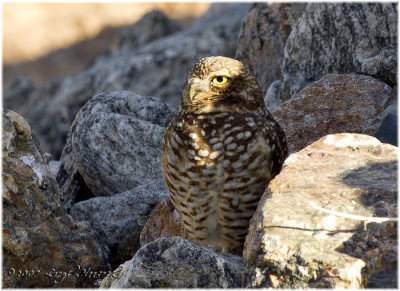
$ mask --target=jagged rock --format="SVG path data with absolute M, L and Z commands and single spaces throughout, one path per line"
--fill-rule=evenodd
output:
M 88 267 L 99 272 L 105 272 L 101 278 L 107 273 L 109 255 L 109 250 L 101 244 L 101 238 L 89 228 L 80 223 L 75 222 L 65 211 L 61 205 L 60 193 L 56 182 L 44 160 L 39 144 L 28 123 L 19 115 L 11 111 L 3 111 L 3 118 L 3 214 L 3 287 L 8 288 L 82 287 L 93 287 L 95 277 L 88 278 L 80 271 Z
M 389 45 L 380 51 L 379 54 L 373 57 L 363 60 L 363 63 L 361 65 L 361 72 L 369 75 L 374 76 L 393 87 L 397 85 L 397 45 Z
M 248 65 L 251 71 L 253 71 L 261 87 L 264 95 L 273 81 L 281 79 L 281 68 L 283 60 L 284 50 L 285 44 L 293 26 L 296 22 L 298 18 L 304 11 L 306 4 L 302 3 L 257 3 L 251 9 L 242 24 L 239 35 L 236 54 L 236 58 Z
M 182 93 L 182 88 L 186 81 L 188 69 L 202 57 L 213 55 L 235 56 L 236 40 L 242 19 L 247 14 L 250 4 L 234 4 L 213 4 L 202 18 L 198 19 L 191 28 L 151 41 L 125 53 L 107 54 L 97 58 L 87 70 L 79 74 L 60 80 L 56 80 L 30 93 L 28 102 L 23 105 L 10 108 L 18 112 L 28 120 L 36 132 L 44 150 L 51 153 L 55 159 L 59 159 L 66 140 L 68 131 L 79 109 L 93 96 L 102 92 L 128 90 L 144 96 L 155 96 L 160 97 L 177 107 Z M 18 98 L 12 90 L 6 90 L 5 98 Z M 158 31 L 157 26 L 151 27 Z
M 114 254 L 114 261 L 119 264 L 130 259 L 140 246 L 139 242 L 140 234 L 151 212 L 158 203 L 164 198 L 168 196 L 168 191 L 165 187 L 163 180 L 159 180 L 147 185 L 139 186 L 131 190 L 116 195 L 111 197 L 98 197 L 76 203 L 72 207 L 69 214 L 77 221 L 85 222 L 94 230 L 100 234 L 104 239 L 109 248 L 113 250 Z
M 171 238 L 160 238 L 142 247 L 135 255 L 132 260 L 125 263 L 117 269 L 113 279 L 113 273 L 104 279 L 104 283 L 100 286 L 114 288 L 236 288 L 240 287 L 242 281 L 243 267 L 243 262 L 241 257 L 228 254 L 217 254 L 212 252 L 205 248 L 193 243 L 179 237 L 173 237 Z
M 121 54 L 127 53 L 137 48 L 141 45 L 174 33 L 180 30 L 179 26 L 173 22 L 163 13 L 159 9 L 155 9 L 150 12 L 146 14 L 134 25 L 129 26 L 125 28 L 118 34 L 117 39 L 117 47 L 115 50 L 116 53 Z
M 359 134 L 342 133 L 326 136 L 299 152 L 289 156 L 282 171 L 269 185 L 262 198 L 250 224 L 249 234 L 246 239 L 244 254 L 245 273 L 243 287 L 270 288 L 358 288 L 367 287 L 374 275 L 383 269 L 397 269 L 397 222 L 366 222 L 365 229 L 362 221 L 343 217 L 322 211 L 316 207 L 347 214 L 368 217 L 394 217 L 397 212 L 397 164 L 398 148 L 387 144 L 381 144 L 376 138 Z M 389 257 L 392 264 L 386 265 L 385 260 Z M 396 286 L 381 285 L 380 288 Z
M 293 97 L 272 113 L 275 118 L 281 125 L 285 132 L 288 143 L 289 152 L 294 152 L 300 150 L 323 136 L 327 134 L 344 132 L 361 133 L 374 136 L 386 115 L 384 111 L 394 99 L 394 93 L 390 86 L 369 76 L 355 75 L 340 75 L 332 74 L 325 76 L 320 80 L 309 85 Z
M 111 196 L 131 189 L 137 186 L 150 183 L 154 180 L 162 178 L 161 167 L 161 144 L 165 128 L 176 113 L 169 106 L 157 98 L 144 97 L 125 91 L 120 92 L 113 92 L 96 95 L 79 111 L 68 135 L 67 144 L 63 152 L 57 177 L 64 199 L 64 203 L 68 209 L 72 204 L 94 196 Z
M 48 217 L 51 213 L 60 211 L 60 207 L 61 195 L 40 149 L 40 145 L 30 126 L 24 118 L 13 111 L 5 110 L 3 112 L 3 165 L 5 166 L 3 174 L 3 180 L 6 191 L 2 197 L 10 200 L 10 195 L 19 191 L 26 195 L 28 201 L 38 199 L 35 195 L 43 195 L 42 199 L 45 208 L 40 210 Z M 34 210 L 34 205 L 32 205 L 32 210 Z
M 388 46 L 397 44 L 397 3 L 309 3 L 303 14 L 293 28 L 286 42 L 282 71 L 283 75 L 281 93 L 280 98 L 284 101 L 290 98 L 310 83 L 319 79 L 326 74 L 335 73 L 355 73 L 362 72 L 362 66 L 369 59 L 378 55 Z M 384 65 L 379 67 L 396 71 L 396 65 Z M 383 71 L 376 74 L 387 74 Z M 392 71 L 389 76 L 396 75 Z
M 177 236 L 185 239 L 189 239 L 188 235 L 184 228 L 183 222 L 180 220 L 179 215 L 177 211 L 173 205 L 169 197 L 161 201 L 153 211 L 150 216 L 145 225 L 140 235 L 140 246 L 143 246 L 161 237 L 170 237 Z

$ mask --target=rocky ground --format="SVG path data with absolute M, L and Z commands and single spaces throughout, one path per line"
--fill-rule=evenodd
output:
M 397 216 L 397 42 L 397 4 L 387 3 L 250 4 L 215 4 L 189 28 L 181 30 L 161 11 L 153 11 L 118 36 L 119 44 L 110 54 L 101 55 L 85 70 L 78 74 L 39 85 L 26 78 L 17 78 L 5 89 L 3 121 L 3 287 L 96 287 L 112 288 L 131 287 L 184 288 L 197 287 L 220 288 L 324 288 L 397 288 L 397 222 L 383 219 Z M 170 202 L 162 177 L 160 161 L 163 132 L 176 111 L 188 69 L 199 59 L 210 55 L 223 55 L 240 59 L 254 72 L 264 92 L 266 104 L 286 132 L 290 153 L 281 172 L 268 186 L 251 221 L 242 257 L 213 251 L 190 242 L 175 209 Z

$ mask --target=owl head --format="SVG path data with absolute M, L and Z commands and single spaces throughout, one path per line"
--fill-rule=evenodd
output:
M 183 92 L 183 97 L 181 106 L 184 111 L 197 114 L 219 112 L 256 111 L 265 107 L 261 90 L 253 75 L 250 72 L 241 62 L 230 58 L 219 56 L 202 58 L 189 72 L 188 80 Z

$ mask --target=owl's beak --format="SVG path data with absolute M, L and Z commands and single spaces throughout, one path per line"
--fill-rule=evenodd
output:
M 197 78 L 193 78 L 189 80 L 189 82 L 188 86 L 190 86 L 189 92 L 189 96 L 190 100 L 193 100 L 197 94 L 198 94 L 201 92 L 208 92 L 209 90 L 209 81 L 208 79 L 202 80 Z

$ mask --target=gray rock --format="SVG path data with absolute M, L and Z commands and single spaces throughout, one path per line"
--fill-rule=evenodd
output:
M 309 83 L 317 80 L 328 73 L 356 73 L 362 71 L 362 64 L 367 60 L 380 54 L 386 46 L 397 43 L 397 3 L 309 3 L 303 15 L 299 19 L 286 42 L 282 69 L 283 75 L 281 94 L 283 100 L 289 99 Z M 395 66 L 382 66 L 386 68 L 395 69 Z
M 283 102 L 281 98 L 280 99 L 281 81 L 277 80 L 273 82 L 272 83 L 268 89 L 266 94 L 264 97 L 264 101 L 267 108 L 271 111 L 278 109 L 279 107 Z
M 150 21 L 151 27 L 148 31 L 150 35 L 160 35 L 159 40 L 152 37 L 146 38 L 150 43 L 141 43 L 138 47 L 123 53 L 106 54 L 97 58 L 87 70 L 79 74 L 60 80 L 56 80 L 39 88 L 30 94 L 29 101 L 21 107 L 17 105 L 13 109 L 23 115 L 31 124 L 37 133 L 44 150 L 51 153 L 55 159 L 59 159 L 66 140 L 68 130 L 80 108 L 93 96 L 102 92 L 121 90 L 128 90 L 144 96 L 155 96 L 160 97 L 176 107 L 178 107 L 182 92 L 182 88 L 186 81 L 188 69 L 203 56 L 220 55 L 231 57 L 235 55 L 236 41 L 242 18 L 247 14 L 250 4 L 212 4 L 207 13 L 190 28 L 180 32 L 161 37 L 158 26 Z M 11 90 L 6 90 L 6 98 L 15 98 Z M 169 31 L 167 28 L 160 31 Z
M 59 90 L 61 83 L 61 79 L 54 79 L 49 83 L 42 86 L 35 85 L 29 88 L 30 84 L 16 82 L 17 86 L 12 90 L 14 82 L 4 91 L 4 99 L 7 100 L 6 108 L 11 109 L 23 116 L 32 126 L 36 133 L 42 149 L 46 152 L 50 152 L 57 160 L 65 143 L 66 135 L 68 131 L 69 125 L 57 121 L 64 121 L 69 118 L 67 112 L 64 110 L 62 105 L 53 103 L 55 94 Z M 84 104 L 77 96 L 75 106 L 79 108 L 73 108 L 77 111 Z M 58 114 L 49 118 L 49 113 L 58 110 Z M 59 152 L 54 152 L 51 148 L 58 148 Z M 53 126 L 56 124 L 61 125 L 57 127 Z M 25 90 L 24 86 L 28 86 Z
M 50 171 L 54 178 L 56 178 L 57 175 L 60 162 L 59 161 L 55 161 L 51 160 L 53 161 L 49 161 L 49 163 L 48 163 Z
M 135 25 L 129 26 L 125 28 L 118 34 L 117 39 L 117 46 L 114 53 L 120 54 L 124 54 L 137 48 L 141 45 L 148 43 L 152 41 L 174 33 L 180 30 L 179 26 L 173 22 L 163 13 L 159 9 L 155 9 L 144 15 Z
M 182 92 L 182 88 L 186 81 L 188 71 L 195 62 L 204 57 L 214 55 L 234 56 L 236 47 L 236 40 L 242 18 L 246 15 L 249 4 L 213 4 L 206 14 L 195 22 L 191 28 L 159 39 L 139 47 L 128 54 L 116 55 L 107 60 L 97 62 L 87 73 L 96 77 L 92 87 L 99 91 L 122 90 L 130 90 L 144 96 L 158 96 L 177 107 L 180 102 Z
M 256 3 L 249 12 L 242 24 L 239 35 L 236 56 L 236 58 L 248 65 L 249 69 L 253 72 L 261 87 L 263 94 L 265 94 L 273 81 L 281 79 L 281 68 L 283 60 L 285 44 L 293 26 L 306 7 L 306 3 Z
M 283 169 L 271 182 L 264 194 L 252 219 L 245 245 L 244 256 L 245 271 L 243 287 L 268 288 L 364 288 L 373 282 L 375 275 L 383 271 L 393 274 L 397 267 L 397 221 L 378 222 L 373 219 L 397 217 L 397 191 L 398 147 L 380 143 L 376 138 L 360 134 L 341 133 L 325 136 L 301 151 L 291 155 L 286 159 Z M 385 282 L 380 281 L 380 288 L 397 287 L 387 283 L 396 281 L 392 279 Z
M 380 51 L 378 55 L 364 60 L 361 65 L 361 72 L 378 78 L 393 87 L 397 85 L 397 45 L 393 44 L 386 47 Z
M 68 208 L 74 203 L 84 199 L 78 197 L 111 196 L 129 190 L 137 186 L 150 183 L 156 179 L 162 178 L 161 167 L 161 147 L 163 132 L 175 113 L 169 106 L 157 98 L 147 98 L 126 91 L 101 94 L 97 95 L 87 102 L 77 115 L 70 130 L 60 163 L 57 179 L 64 198 L 64 203 Z
M 35 92 L 37 88 L 33 82 L 27 78 L 22 76 L 23 77 L 19 77 L 12 81 L 8 88 L 7 92 L 4 96 L 3 103 L 3 107 L 7 109 L 13 109 L 24 106 L 29 99 L 31 95 Z
M 98 197 L 76 203 L 72 207 L 69 214 L 77 221 L 84 222 L 103 237 L 108 247 L 114 251 L 114 263 L 120 263 L 130 259 L 140 246 L 140 234 L 152 210 L 160 201 L 168 196 L 168 191 L 165 187 L 164 180 L 159 180 L 149 184 L 137 187 L 130 190 L 111 197 Z
M 135 255 L 131 261 L 126 262 L 116 270 L 113 279 L 112 274 L 105 278 L 104 283 L 100 286 L 114 288 L 237 288 L 241 286 L 243 267 L 243 262 L 241 257 L 228 254 L 216 254 L 205 248 L 178 237 L 171 238 L 160 238 L 142 247 Z

